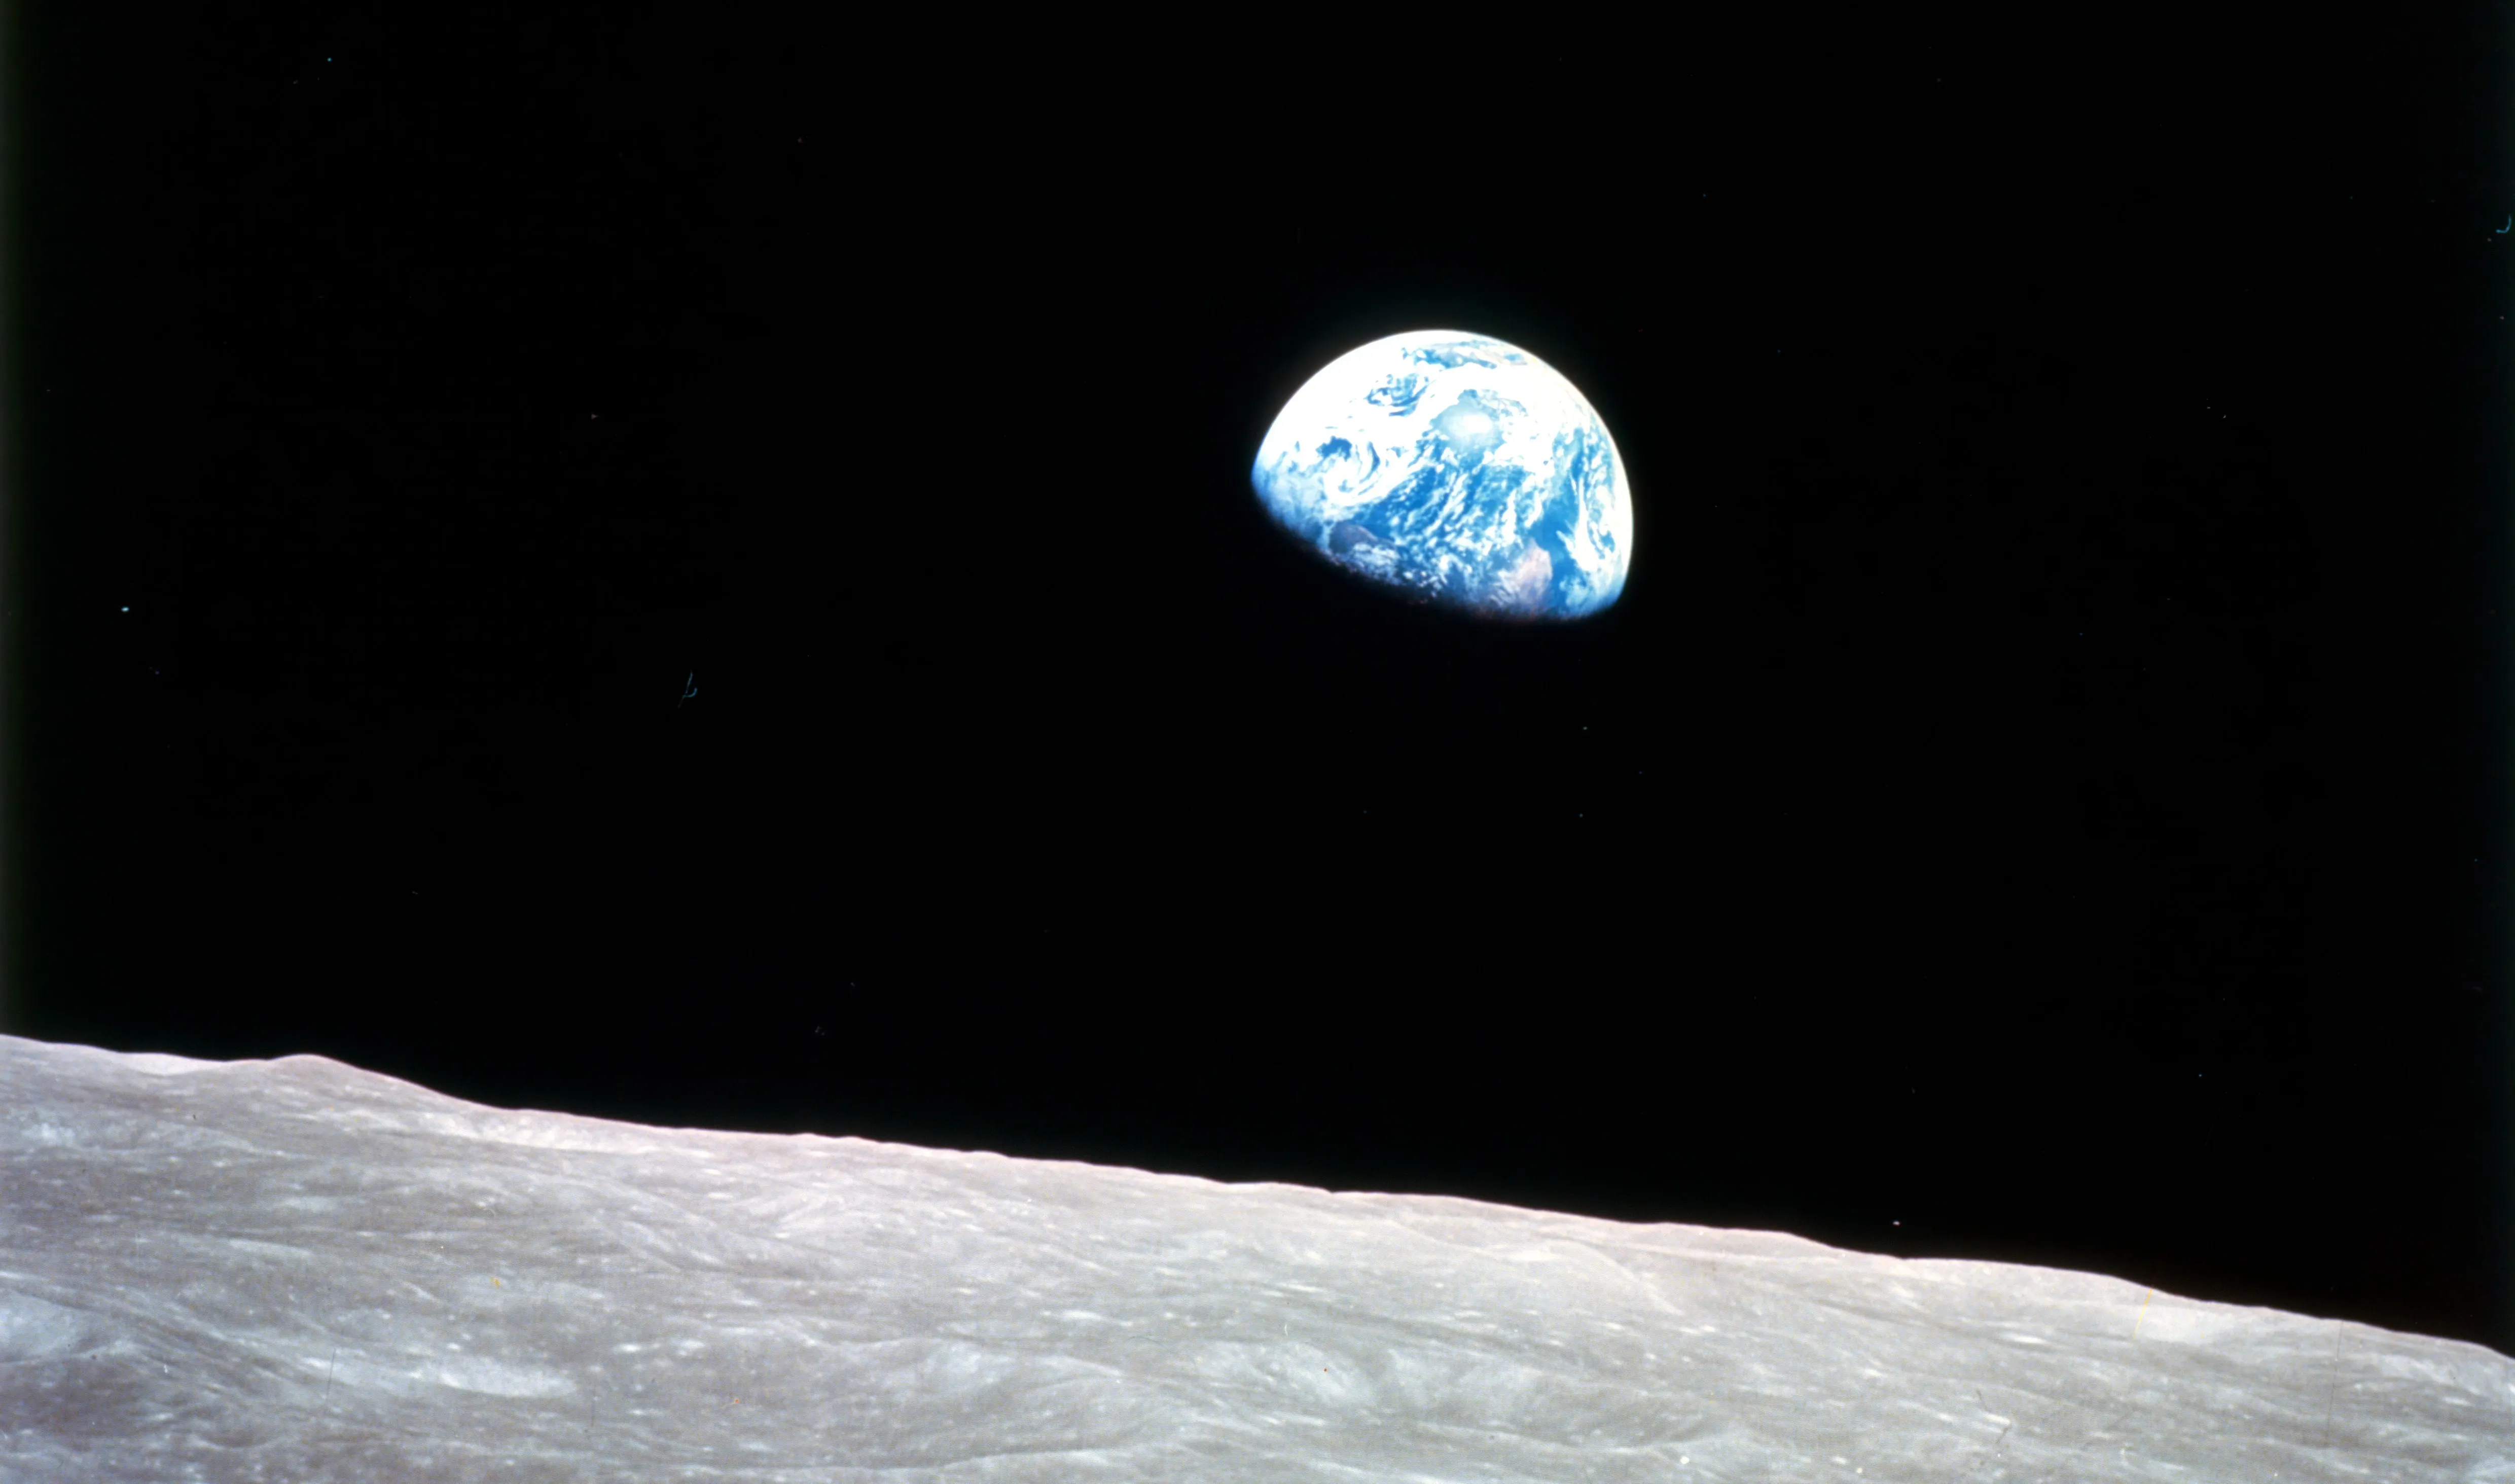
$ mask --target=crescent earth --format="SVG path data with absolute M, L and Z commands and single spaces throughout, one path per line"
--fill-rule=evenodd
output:
M 1274 521 L 1340 567 L 1419 600 L 1500 620 L 1577 620 L 1604 611 L 1621 597 L 1632 555 L 1631 505 L 1620 452 L 1601 418 L 1569 380 L 1535 356 L 1505 342 L 1466 332 L 1427 330 L 1389 336 L 1341 354 L 1310 378 L 1280 411 L 1255 458 L 1251 481 Z

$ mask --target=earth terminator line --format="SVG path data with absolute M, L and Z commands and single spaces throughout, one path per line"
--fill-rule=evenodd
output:
M 1252 470 L 1252 484 L 1278 524 L 1335 564 L 1415 598 L 1486 618 L 1573 621 L 1605 611 L 1622 594 L 1632 555 L 1632 506 L 1620 453 L 1602 419 L 1568 379 L 1526 350 L 1489 337 L 1444 329 L 1391 335 L 1347 351 L 1312 376 L 1282 409 L 1262 442 Z

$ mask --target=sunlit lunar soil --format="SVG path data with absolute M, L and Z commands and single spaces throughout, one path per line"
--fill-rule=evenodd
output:
M 1443 1198 L 1341 1193 L 822 1137 L 677 1131 L 469 1104 L 316 1056 L 217 1064 L 0 1039 L 0 1476 L 12 1480 L 572 1480 L 987 1481 L 2515 1480 L 2515 1363 L 2480 1346 L 2163 1295 L 2107 1277 L 2008 1264 L 1869 1257 L 1776 1233 L 1621 1223 Z

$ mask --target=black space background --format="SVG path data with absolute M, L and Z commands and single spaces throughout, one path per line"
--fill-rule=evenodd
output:
M 223 1058 L 316 1051 L 471 1098 L 671 1124 L 824 1133 L 1801 1233 L 1854 1249 L 2034 1262 L 2515 1348 L 2505 780 L 2509 161 L 2500 12 L 1992 33 L 1950 22 L 1467 26 L 1438 55 L 1367 37 L 1268 52 L 1242 29 L 755 32 L 656 7 L 518 10 L 480 29 L 377 12 L 87 7 L 20 21 L 14 557 L 11 1032 Z M 1489 630 L 1381 600 L 1274 538 L 1245 484 L 1258 436 L 1309 371 L 1365 338 L 1434 324 L 1504 336 L 1569 374 L 1616 432 L 1636 496 L 1636 562 L 1622 605 L 1576 628 Z M 1457 84 L 1432 117 L 1364 88 L 1367 59 Z

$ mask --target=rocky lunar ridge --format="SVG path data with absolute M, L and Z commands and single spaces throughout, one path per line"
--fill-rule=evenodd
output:
M 1444 1198 L 1331 1192 L 834 1138 L 679 1131 L 470 1104 L 314 1055 L 220 1064 L 0 1038 L 0 1477 L 12 1480 L 484 1480 L 1040 1481 L 2515 1480 L 2515 1362 L 2473 1345 L 2171 1296 L 2097 1275 L 1976 1261 L 1891 1259 L 1766 1232 L 1628 1224 Z

